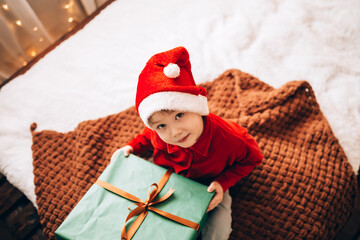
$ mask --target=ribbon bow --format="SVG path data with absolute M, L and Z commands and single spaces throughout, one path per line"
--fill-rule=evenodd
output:
M 149 210 L 154 212 L 160 215 L 184 225 L 192 228 L 198 231 L 200 227 L 199 224 L 166 212 L 159 209 L 153 207 L 153 205 L 160 203 L 166 200 L 173 194 L 175 190 L 171 188 L 169 190 L 167 193 L 156 201 L 153 201 L 160 192 L 168 180 L 173 171 L 167 170 L 163 176 L 158 183 L 154 183 L 149 187 L 148 194 L 148 198 L 144 201 L 139 198 L 128 193 L 108 183 L 99 179 L 94 183 L 100 186 L 111 192 L 135 202 L 136 208 L 130 212 L 126 219 L 122 229 L 121 236 L 121 240 L 130 240 L 138 229 L 145 218 Z M 130 227 L 128 231 L 126 231 L 126 222 L 136 215 L 139 215 Z

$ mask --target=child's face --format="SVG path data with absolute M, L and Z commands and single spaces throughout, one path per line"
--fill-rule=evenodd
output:
M 195 144 L 201 135 L 203 131 L 203 121 L 202 116 L 196 113 L 175 111 L 167 112 L 160 111 L 155 113 L 151 116 L 149 121 L 151 128 L 155 130 L 161 139 L 165 142 L 169 144 L 176 145 L 184 148 L 188 148 Z

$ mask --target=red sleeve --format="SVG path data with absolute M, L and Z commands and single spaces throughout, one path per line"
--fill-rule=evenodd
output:
M 219 175 L 215 180 L 215 181 L 219 182 L 225 192 L 230 187 L 235 185 L 240 179 L 250 174 L 253 169 L 262 162 L 263 156 L 259 147 L 257 143 L 252 136 L 245 131 L 241 138 L 242 144 L 237 145 L 238 147 L 241 146 L 237 151 L 239 154 L 235 155 L 233 158 L 232 164 L 225 169 L 222 174 Z
M 144 132 L 140 133 L 133 139 L 129 142 L 126 144 L 129 145 L 133 148 L 133 153 L 136 155 L 141 155 L 148 152 L 153 150 L 153 146 L 151 142 L 152 135 L 154 134 L 154 131 L 146 127 L 143 131 Z

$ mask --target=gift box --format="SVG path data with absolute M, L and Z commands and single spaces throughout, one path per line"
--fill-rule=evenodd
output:
M 167 239 L 195 239 L 206 219 L 206 210 L 214 194 L 207 192 L 207 186 L 166 170 L 166 169 L 131 154 L 126 158 L 121 152 L 118 157 L 109 164 L 97 181 L 82 198 L 55 232 L 56 239 L 121 239 L 124 235 L 128 239 Z

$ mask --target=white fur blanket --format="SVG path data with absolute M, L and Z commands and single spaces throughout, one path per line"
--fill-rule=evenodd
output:
M 32 169 L 31 136 L 29 127 L 32 122 L 38 122 L 38 130 L 48 129 L 64 132 L 74 129 L 79 122 L 116 113 L 133 105 L 135 96 L 137 77 L 146 62 L 153 54 L 179 46 L 184 46 L 189 50 L 193 73 L 197 83 L 201 83 L 212 80 L 227 69 L 236 68 L 253 75 L 276 88 L 292 80 L 307 80 L 312 86 L 320 106 L 355 171 L 359 168 L 360 140 L 360 0 L 296 0 L 292 1 L 280 0 L 226 0 L 186 0 L 178 1 L 156 0 L 151 1 L 140 0 L 114 1 L 84 28 L 52 51 L 32 67 L 29 71 L 13 80 L 0 90 L 0 171 L 35 204 L 35 198 Z

